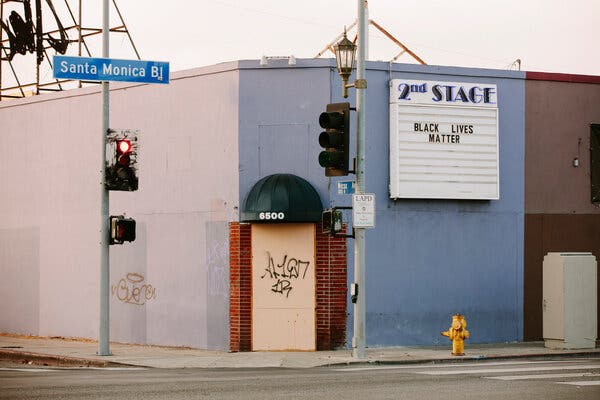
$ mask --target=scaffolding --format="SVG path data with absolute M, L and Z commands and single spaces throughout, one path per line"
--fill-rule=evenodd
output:
M 391 41 L 399 47 L 401 51 L 388 62 L 393 62 L 406 53 L 417 62 L 422 65 L 426 65 L 426 62 L 424 61 L 416 54 L 375 21 L 367 18 L 368 25 L 372 26 L 382 33 Z M 335 56 L 334 46 L 342 37 L 346 31 L 346 27 L 344 32 L 339 34 L 336 38 L 325 46 L 314 58 L 319 58 L 329 51 Z M 347 27 L 347 32 L 349 32 L 355 28 L 357 24 L 357 21 L 355 21 Z M 358 36 L 355 34 L 353 41 L 355 44 Z
M 97 84 L 98 82 L 63 80 L 41 76 L 41 70 L 52 70 L 53 66 L 50 52 L 65 54 L 68 50 L 71 55 L 94 57 L 88 42 L 91 37 L 102 34 L 102 27 L 87 27 L 83 25 L 83 0 L 63 0 L 63 14 L 59 15 L 52 0 L 28 0 L 0 0 L 0 101 L 15 98 L 21 98 L 39 94 L 45 91 L 60 91 L 72 85 Z M 127 28 L 120 10 L 115 0 L 111 0 L 118 19 L 116 25 L 109 28 L 112 33 L 126 36 L 136 57 L 140 61 L 140 55 Z M 17 60 L 23 63 L 27 61 L 35 62 L 35 82 L 30 71 L 20 71 Z M 56 29 L 44 30 L 43 16 L 49 12 L 53 18 L 49 18 L 56 24 Z M 64 20 L 68 20 L 68 24 L 63 25 Z

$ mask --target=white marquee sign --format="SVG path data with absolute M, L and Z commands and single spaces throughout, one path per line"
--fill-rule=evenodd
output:
M 499 168 L 497 86 L 493 84 L 447 82 L 395 79 L 390 82 L 390 198 L 484 199 L 499 199 Z

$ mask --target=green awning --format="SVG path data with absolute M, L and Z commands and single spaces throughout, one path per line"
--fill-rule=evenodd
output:
M 275 174 L 263 178 L 255 184 L 246 197 L 242 211 L 241 222 L 279 223 L 302 222 L 320 222 L 323 208 L 319 195 L 312 185 L 307 181 L 293 174 Z

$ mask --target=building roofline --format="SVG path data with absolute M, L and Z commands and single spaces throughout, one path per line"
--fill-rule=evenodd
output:
M 519 71 L 467 67 L 434 65 L 426 65 L 403 63 L 392 63 L 384 61 L 366 61 L 366 69 L 372 71 L 387 71 L 391 73 L 417 73 L 456 76 L 464 76 L 490 78 L 525 79 L 525 72 Z M 282 58 L 268 61 L 267 65 L 261 65 L 259 60 L 241 60 L 228 64 L 236 69 L 243 70 L 275 69 L 312 68 L 325 68 L 336 69 L 336 64 L 335 58 L 323 58 L 313 59 L 299 58 L 295 59 L 295 64 L 290 65 L 287 60 Z
M 526 71 L 526 79 L 529 80 L 552 81 L 558 82 L 583 83 L 600 84 L 600 76 L 557 73 L 538 72 L 532 71 Z

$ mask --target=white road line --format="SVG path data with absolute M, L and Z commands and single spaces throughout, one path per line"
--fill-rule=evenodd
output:
M 600 364 L 581 364 L 579 365 L 551 366 L 541 366 L 510 368 L 496 368 L 498 369 L 488 368 L 472 369 L 458 368 L 453 370 L 433 371 L 426 371 L 414 372 L 418 374 L 435 375 L 448 375 L 471 374 L 509 373 L 514 372 L 544 371 L 565 370 L 600 369 Z
M 584 360 L 568 360 L 566 361 L 509 361 L 487 362 L 479 362 L 471 364 L 458 364 L 451 363 L 445 364 L 406 365 L 382 366 L 375 365 L 364 367 L 354 367 L 346 368 L 342 367 L 333 369 L 333 370 L 350 372 L 359 371 L 382 370 L 407 369 L 441 368 L 455 368 L 459 365 L 462 367 L 475 366 L 481 367 L 482 366 L 522 365 L 530 365 L 554 363 L 560 362 L 563 363 L 580 363 Z M 598 368 L 600 368 L 599 364 Z
M 37 368 L 1 368 L 0 366 L 0 371 L 7 371 L 30 372 L 52 372 L 64 370 L 84 370 L 115 371 L 133 371 L 146 370 L 149 368 L 137 367 L 59 367 Z
M 79 370 L 96 370 L 103 371 L 101 370 L 110 371 L 133 371 L 146 370 L 149 368 L 143 367 L 58 367 L 58 369 Z
M 569 382 L 555 382 L 555 383 L 568 385 L 583 386 L 596 386 L 600 385 L 600 381 L 573 381 Z
M 29 368 L 0 368 L 0 371 L 9 371 L 28 372 L 53 372 L 56 370 L 49 369 Z
M 491 379 L 508 381 L 517 380 L 543 379 L 554 379 L 565 378 L 586 377 L 599 376 L 598 374 L 590 373 L 566 373 L 564 374 L 551 374 L 521 375 L 499 376 L 493 376 L 483 377 L 486 379 Z

